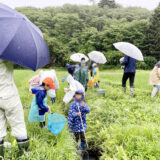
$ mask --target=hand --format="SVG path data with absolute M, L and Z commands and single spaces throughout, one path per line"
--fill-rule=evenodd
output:
M 82 116 L 81 112 L 79 112 L 78 115 L 80 118 Z
M 48 112 L 51 113 L 51 110 L 49 106 L 48 108 Z
M 67 89 L 67 92 L 72 91 L 69 89 Z
M 81 104 L 82 107 L 86 106 L 85 105 L 84 101 L 82 101 Z

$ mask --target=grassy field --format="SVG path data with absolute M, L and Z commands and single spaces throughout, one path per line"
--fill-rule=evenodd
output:
M 150 99 L 150 95 L 152 87 L 148 86 L 149 71 L 138 71 L 136 76 L 135 87 L 135 97 L 131 98 L 129 95 L 129 87 L 127 94 L 123 94 L 121 87 L 122 70 L 112 71 L 110 70 L 101 72 L 101 80 L 100 87 L 106 89 L 106 97 L 98 97 L 94 88 L 90 88 L 86 96 L 86 101 L 90 107 L 91 111 L 87 118 L 88 120 L 88 127 L 87 136 L 89 143 L 90 149 L 95 151 L 101 155 L 100 160 L 160 160 L 160 102 L 159 98 Z M 31 103 L 32 97 L 28 90 L 29 88 L 28 81 L 35 73 L 31 71 L 23 70 L 15 70 L 15 79 L 21 98 L 24 107 L 25 117 L 28 133 L 31 138 L 31 150 L 24 155 L 26 156 L 19 158 L 25 160 L 76 160 L 80 159 L 76 150 L 76 145 L 71 134 L 68 131 L 66 126 L 62 133 L 57 136 L 52 135 L 49 131 L 40 129 L 37 123 L 29 123 L 27 120 L 29 110 L 28 107 Z M 60 83 L 60 89 L 57 95 L 57 102 L 53 106 L 49 103 L 52 109 L 52 112 L 60 113 L 66 116 L 63 112 L 64 105 L 62 101 L 64 94 L 63 88 L 67 87 L 67 83 Z M 7 149 L 6 160 L 15 159 L 15 151 L 17 150 L 17 146 L 13 137 L 9 134 L 6 139 L 11 142 L 12 142 L 13 146 L 12 152 Z M 60 81 L 63 76 L 68 74 L 65 72 L 58 69 L 57 74 Z

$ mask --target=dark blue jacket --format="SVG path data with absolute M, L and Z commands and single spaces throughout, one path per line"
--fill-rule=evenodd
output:
M 72 75 L 73 76 L 75 69 L 75 65 L 72 65 L 66 64 L 66 68 L 68 69 L 68 73 Z
M 40 108 L 39 113 L 39 115 L 44 115 L 47 111 L 48 113 L 48 108 L 43 104 L 43 100 L 46 98 L 47 94 L 46 90 L 44 90 L 40 85 L 39 88 L 35 89 L 32 89 L 32 93 L 35 94 L 38 107 Z
M 124 61 L 120 64 L 125 66 L 124 71 L 124 73 L 135 73 L 136 71 L 136 60 L 126 55 L 125 54 Z

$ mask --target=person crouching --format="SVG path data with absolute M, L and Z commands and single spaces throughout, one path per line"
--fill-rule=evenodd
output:
M 85 138 L 85 133 L 87 128 L 86 117 L 86 113 L 87 115 L 90 111 L 90 108 L 88 106 L 84 101 L 84 92 L 80 90 L 77 90 L 75 94 L 75 99 L 70 105 L 68 116 L 68 125 L 69 129 L 74 133 L 77 143 L 80 139 L 81 143 L 81 149 L 84 150 L 85 150 L 86 139 Z
M 45 114 L 46 112 L 50 112 L 50 108 L 45 106 L 47 106 L 47 91 L 51 90 L 55 90 L 55 88 L 53 80 L 51 78 L 47 78 L 43 80 L 42 84 L 39 88 L 39 89 L 33 91 L 35 95 L 32 102 L 31 108 L 29 114 L 28 120 L 31 122 L 40 122 L 40 126 L 42 129 L 45 125 Z

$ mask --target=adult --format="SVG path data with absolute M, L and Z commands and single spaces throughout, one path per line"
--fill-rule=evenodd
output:
M 155 97 L 158 93 L 160 88 L 160 60 L 154 67 L 150 75 L 149 81 L 149 85 L 153 85 L 153 89 L 152 92 L 151 97 Z
M 74 73 L 74 76 L 75 80 L 76 80 L 82 84 L 85 89 L 86 92 L 87 90 L 89 80 L 88 71 L 88 67 L 86 67 L 86 65 L 85 61 L 82 61 L 81 64 L 80 68 Z
M 65 103 L 66 104 L 70 102 L 73 98 L 75 94 L 76 91 L 79 90 L 83 90 L 81 91 L 85 92 L 85 90 L 82 84 L 75 80 L 74 79 L 70 74 L 67 78 L 67 81 L 69 85 L 69 88 L 67 89 L 65 89 L 66 94 L 65 95 L 63 99 L 63 100 Z
M 0 60 L 0 156 L 3 160 L 4 154 L 3 139 L 7 134 L 7 123 L 8 121 L 11 126 L 12 130 L 12 136 L 16 137 L 19 149 L 20 149 L 21 153 L 23 153 L 23 151 L 28 149 L 29 145 L 29 137 L 27 137 L 27 133 L 24 118 L 24 113 L 23 109 L 16 86 L 14 82 L 13 69 L 13 64 L 9 62 L 2 60 Z
M 122 65 L 124 65 L 124 72 L 122 80 L 122 83 L 123 91 L 126 92 L 126 83 L 129 78 L 130 82 L 130 95 L 133 96 L 134 94 L 134 83 L 136 71 L 136 59 L 130 57 L 126 55 L 125 56 L 121 64 Z

